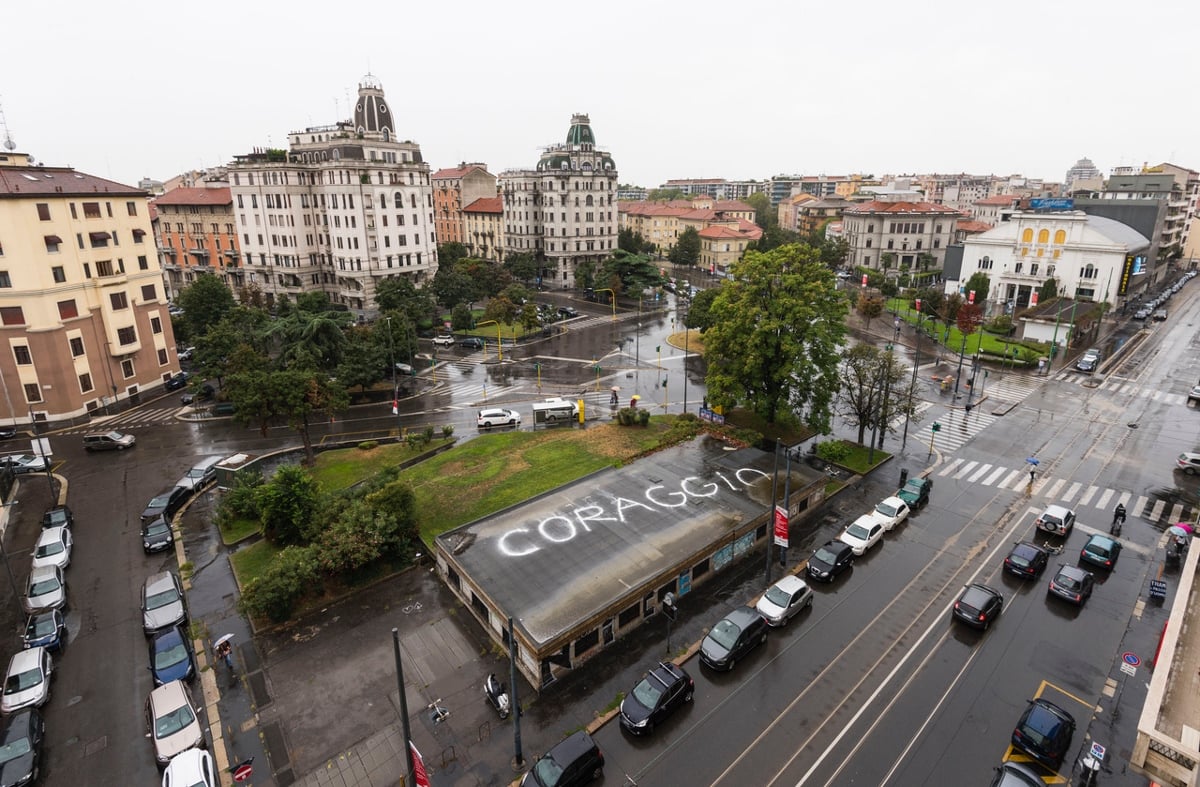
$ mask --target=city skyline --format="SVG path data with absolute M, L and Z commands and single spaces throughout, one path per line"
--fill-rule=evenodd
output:
M 494 173 L 535 166 L 543 147 L 563 141 L 574 112 L 589 114 L 599 147 L 611 153 L 623 183 L 651 188 L 679 178 L 767 179 L 774 175 L 956 173 L 1027 176 L 1057 182 L 1078 159 L 1088 157 L 1106 175 L 1115 167 L 1167 162 L 1200 170 L 1200 140 L 1183 130 L 1195 125 L 1197 109 L 1181 101 L 1162 59 L 1125 57 L 1114 35 L 1128 28 L 1127 13 L 1113 2 L 1040 4 L 1021 0 L 997 8 L 984 25 L 961 26 L 962 6 L 936 0 L 915 11 L 872 1 L 850 18 L 833 8 L 742 6 L 732 19 L 729 6 L 709 2 L 611 7 L 607 15 L 545 2 L 524 2 L 516 15 L 493 5 L 471 6 L 469 15 L 445 6 L 382 8 L 368 17 L 306 16 L 216 0 L 202 16 L 170 6 L 133 3 L 140 12 L 114 17 L 102 6 L 72 2 L 69 13 L 31 5 L 10 14 L 14 29 L 1 56 L 0 106 L 17 149 L 50 166 L 69 166 L 127 184 L 223 165 L 256 148 L 287 146 L 287 133 L 350 118 L 359 81 L 368 72 L 379 80 L 395 113 L 398 137 L 416 142 L 433 170 L 481 161 Z M 1200 7 L 1178 4 L 1167 21 L 1181 36 L 1200 22 Z M 41 30 L 52 30 L 57 57 L 48 57 Z

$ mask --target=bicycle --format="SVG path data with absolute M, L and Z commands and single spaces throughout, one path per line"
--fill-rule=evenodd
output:
M 448 709 L 440 705 L 441 700 L 439 697 L 427 705 L 427 710 L 431 711 L 431 719 L 434 724 L 439 724 L 447 720 L 450 714 Z

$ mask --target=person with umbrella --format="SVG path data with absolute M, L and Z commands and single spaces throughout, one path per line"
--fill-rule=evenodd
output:
M 232 672 L 233 670 L 231 641 L 234 635 L 230 634 L 226 634 L 219 638 L 214 644 L 214 652 L 216 657 L 225 663 L 226 667 Z
M 619 399 L 618 392 L 620 390 L 619 386 L 613 386 L 611 389 L 611 396 L 610 403 L 613 408 L 617 407 L 619 403 Z

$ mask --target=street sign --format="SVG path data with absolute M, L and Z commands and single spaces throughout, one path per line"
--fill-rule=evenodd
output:
M 968 303 L 970 304 L 974 304 L 975 296 L 975 291 L 973 290 L 969 292 L 968 299 Z
M 788 545 L 789 528 L 788 527 L 788 514 L 787 510 L 784 506 L 778 505 L 775 507 L 774 528 L 774 543 L 778 546 L 786 548 Z
M 233 776 L 234 782 L 244 782 L 248 780 L 253 773 L 252 766 L 254 758 L 250 757 L 229 769 Z
M 922 311 L 921 310 L 921 298 L 920 300 L 919 298 L 915 300 L 915 310 L 918 312 Z

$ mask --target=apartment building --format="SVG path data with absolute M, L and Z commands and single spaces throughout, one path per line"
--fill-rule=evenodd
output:
M 135 402 L 143 391 L 157 388 L 179 368 L 152 231 L 146 191 L 64 167 L 35 166 L 27 154 L 0 151 L 0 357 L 0 423 L 73 422 Z
M 724 277 L 728 276 L 730 267 L 741 259 L 750 243 L 759 240 L 762 236 L 762 230 L 753 222 L 742 218 L 730 222 L 709 224 L 698 232 L 701 244 L 698 265 L 713 275 Z
M 994 226 L 1008 220 L 1015 211 L 1021 200 L 1020 196 L 1009 194 L 996 195 L 975 201 L 971 209 L 971 216 L 975 221 L 988 223 Z
M 382 279 L 404 276 L 419 286 L 433 277 L 437 265 L 433 194 L 429 168 L 417 143 L 399 138 L 381 83 L 370 74 L 360 81 L 353 119 L 290 133 L 288 149 L 258 149 L 236 158 L 228 167 L 246 286 L 259 287 L 268 301 L 314 291 L 360 315 L 377 315 L 376 286 Z
M 213 184 L 205 187 L 180 187 L 167 192 L 151 202 L 155 212 L 155 234 L 167 297 L 172 298 L 199 275 L 215 274 L 235 293 L 244 284 L 233 204 L 233 200 L 228 185 Z
M 569 290 L 575 287 L 575 270 L 582 263 L 599 264 L 610 257 L 617 247 L 618 222 L 616 198 L 618 183 L 617 168 L 610 154 L 598 149 L 588 114 L 574 114 L 564 143 L 547 146 L 534 169 L 505 171 L 498 178 L 504 213 L 505 257 L 509 252 L 532 254 L 540 263 L 539 282 Z
M 885 255 L 890 255 L 888 270 L 925 269 L 932 271 L 941 270 L 945 256 L 945 249 L 953 236 L 955 223 L 963 215 L 952 208 L 928 202 L 888 201 L 875 200 L 847 208 L 843 213 L 843 233 L 849 244 L 848 264 L 877 270 L 884 269 Z
M 689 197 L 704 196 L 716 200 L 742 200 L 752 194 L 766 191 L 766 184 L 759 181 L 730 181 L 719 178 L 712 179 L 676 179 L 668 180 L 659 187 L 665 190 L 678 190 Z M 619 199 L 627 199 L 622 195 Z
M 481 199 L 495 198 L 498 194 L 496 176 L 489 173 L 483 163 L 462 163 L 458 167 L 439 170 L 431 176 L 434 203 L 435 231 L 438 243 L 465 243 L 463 207 Z
M 503 261 L 504 239 L 503 205 L 500 197 L 492 197 L 477 199 L 462 209 L 464 232 L 464 243 L 469 255 L 474 258 L 498 263 Z
M 667 202 L 639 202 L 619 203 L 618 208 L 620 227 L 634 232 L 653 245 L 658 254 L 666 254 L 673 248 L 680 234 L 688 228 L 701 232 L 710 226 L 721 225 L 736 228 L 745 223 L 754 224 L 755 211 L 749 204 L 735 200 L 715 200 L 705 197 L 697 197 L 690 200 L 674 200 Z

